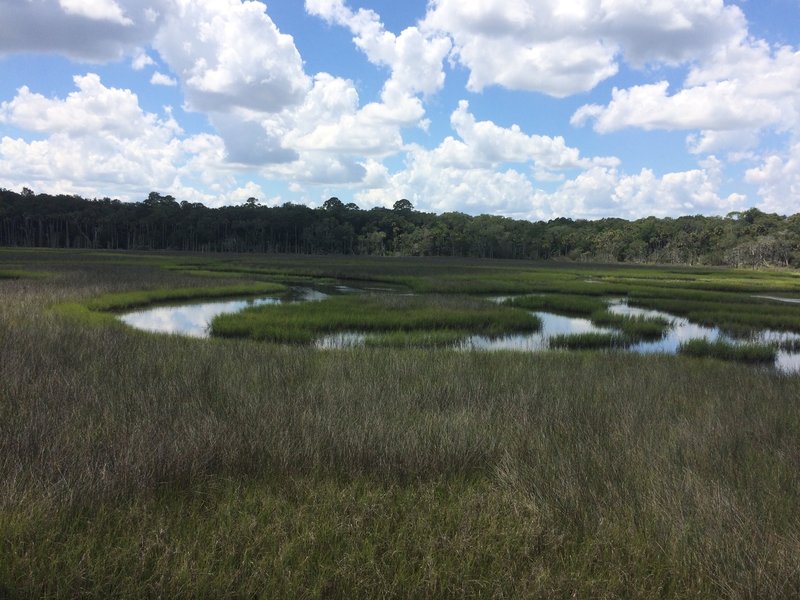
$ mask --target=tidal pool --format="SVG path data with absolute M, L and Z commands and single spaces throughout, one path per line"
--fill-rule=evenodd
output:
M 293 288 L 288 296 L 282 299 L 270 297 L 208 302 L 150 308 L 123 314 L 119 318 L 129 326 L 146 331 L 178 334 L 202 338 L 210 337 L 209 326 L 214 317 L 221 314 L 238 312 L 250 306 L 288 302 L 322 301 L 332 294 L 366 293 L 370 290 L 339 285 L 329 286 Z M 668 313 L 628 306 L 624 299 L 609 300 L 609 309 L 612 313 L 632 316 L 661 317 L 671 324 L 663 338 L 656 341 L 639 342 L 619 351 L 629 351 L 644 354 L 653 353 L 676 354 L 681 343 L 694 339 L 719 340 L 734 344 L 746 342 L 800 342 L 800 334 L 767 330 L 763 330 L 747 339 L 734 338 L 715 327 L 707 327 Z M 477 335 L 469 336 L 453 346 L 459 350 L 494 351 L 504 350 L 525 351 L 544 351 L 549 349 L 549 341 L 552 336 L 588 333 L 615 333 L 614 329 L 595 325 L 588 319 L 561 316 L 547 312 L 535 311 L 535 315 L 542 320 L 541 331 L 492 337 Z M 348 331 L 322 336 L 315 343 L 315 347 L 322 349 L 337 349 L 364 346 L 367 337 L 365 333 Z M 775 368 L 783 372 L 800 373 L 800 353 L 780 350 L 775 361 Z M 497 302 L 503 301 L 505 297 L 488 299 Z
M 180 305 L 160 306 L 134 311 L 120 315 L 119 319 L 128 325 L 141 330 L 158 333 L 169 333 L 201 338 L 208 338 L 211 321 L 217 316 L 223 314 L 235 313 L 252 306 L 289 302 L 320 301 L 328 298 L 329 294 L 319 289 L 305 287 L 293 288 L 287 299 L 282 299 L 271 297 L 201 302 Z

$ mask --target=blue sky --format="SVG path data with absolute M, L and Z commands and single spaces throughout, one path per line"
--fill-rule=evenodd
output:
M 316 207 L 331 195 L 368 209 L 408 197 L 419 210 L 495 214 L 527 219 L 668 216 L 726 213 L 755 206 L 768 212 L 800 213 L 800 1 L 659 0 L 573 0 L 277 0 L 265 3 L 236 0 L 0 0 L 0 187 L 138 201 L 152 190 L 212 206 L 242 203 L 252 195 L 265 204 L 304 203 Z

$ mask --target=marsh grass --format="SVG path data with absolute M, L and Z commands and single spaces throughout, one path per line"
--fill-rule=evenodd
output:
M 243 284 L 182 288 L 173 288 L 145 290 L 102 295 L 86 303 L 87 309 L 95 311 L 119 311 L 159 303 L 178 302 L 205 299 L 239 297 L 266 294 L 277 294 L 287 292 L 288 288 L 283 285 L 275 283 L 247 283 Z
M 622 315 L 612 313 L 606 309 L 591 313 L 590 319 L 595 325 L 614 328 L 620 330 L 628 342 L 647 341 L 656 341 L 662 339 L 671 325 L 669 320 L 661 317 L 653 317 Z
M 17 270 L 3 269 L 5 270 L 0 270 L 0 279 L 18 279 L 24 277 L 29 277 L 37 275 L 33 272 L 28 272 Z
M 687 356 L 716 358 L 723 360 L 751 363 L 774 363 L 778 350 L 775 345 L 767 344 L 748 343 L 734 344 L 719 340 L 713 342 L 703 339 L 694 339 L 682 343 L 678 348 L 678 352 Z
M 369 347 L 421 348 L 440 348 L 453 347 L 473 334 L 467 330 L 461 331 L 457 330 L 438 330 L 394 331 L 367 335 L 365 339 L 365 345 Z
M 615 333 L 588 332 L 577 334 L 568 334 L 551 336 L 548 341 L 549 347 L 555 349 L 578 350 L 606 349 L 621 348 L 627 345 L 627 341 L 622 335 Z
M 780 350 L 791 352 L 800 352 L 800 339 L 788 339 L 777 342 L 776 347 Z
M 536 311 L 545 311 L 572 316 L 588 316 L 605 308 L 605 302 L 595 297 L 577 296 L 562 294 L 545 294 L 541 295 L 534 295 L 511 298 L 505 301 L 505 305 Z
M 534 331 L 541 327 L 540 320 L 527 312 L 475 299 L 445 296 L 426 296 L 372 295 L 364 294 L 331 297 L 320 302 L 252 307 L 235 314 L 220 315 L 212 321 L 211 330 L 213 335 L 223 337 L 243 337 L 265 341 L 299 343 L 309 343 L 323 335 L 336 332 L 427 332 L 443 330 L 462 332 L 466 330 L 493 335 L 509 332 Z M 398 341 L 399 337 L 383 339 Z
M 48 309 L 50 305 L 145 288 L 184 287 L 202 281 L 128 258 L 122 263 L 77 253 L 14 253 L 14 259 L 59 275 L 43 280 L 0 280 L 0 597 L 564 597 L 787 598 L 800 596 L 800 411 L 800 378 L 723 362 L 617 353 L 488 353 L 422 349 L 356 348 L 333 352 L 241 340 L 199 340 L 139 333 L 123 327 L 89 327 Z M 341 270 L 366 273 L 392 262 L 341 265 Z M 449 269 L 470 270 L 471 264 L 449 263 Z M 441 268 L 422 261 L 419 270 Z M 313 267 L 298 259 L 299 271 Z

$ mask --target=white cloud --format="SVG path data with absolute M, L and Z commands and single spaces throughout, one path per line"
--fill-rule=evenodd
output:
M 450 47 L 446 38 L 427 42 L 410 30 L 397 37 L 389 33 L 376 21 L 379 34 L 392 42 L 387 58 L 393 71 L 379 101 L 360 106 L 355 86 L 351 81 L 321 73 L 312 78 L 305 73 L 303 62 L 291 36 L 281 33 L 261 3 L 224 0 L 211 3 L 194 0 L 176 0 L 171 7 L 162 5 L 150 15 L 163 22 L 152 45 L 176 75 L 188 109 L 204 112 L 225 143 L 225 159 L 236 166 L 262 166 L 266 175 L 312 182 L 358 183 L 366 173 L 362 163 L 370 157 L 383 157 L 402 149 L 401 128 L 424 123 L 424 106 L 413 94 L 438 90 L 443 80 L 441 64 Z M 421 61 L 438 63 L 424 82 L 407 69 Z M 140 47 L 131 63 L 138 69 L 154 62 Z M 172 80 L 156 72 L 150 81 L 155 84 L 171 84 Z
M 765 211 L 791 215 L 800 212 L 800 142 L 794 141 L 784 154 L 772 154 L 764 158 L 761 165 L 748 170 L 746 174 L 746 180 L 758 186 L 758 192 L 762 199 L 762 203 L 758 206 Z
M 105 87 L 96 73 L 75 77 L 76 90 L 63 99 L 44 97 L 23 86 L 12 100 L 0 103 L 0 122 L 37 134 L 40 139 L 32 141 L 6 136 L 0 139 L 0 185 L 15 188 L 26 185 L 39 191 L 92 195 L 110 193 L 123 199 L 139 200 L 155 188 L 185 200 L 201 197 L 211 205 L 225 197 L 225 191 L 238 188 L 233 172 L 225 168 L 223 143 L 218 136 L 203 134 L 186 137 L 168 110 L 162 117 L 142 110 L 136 95 L 129 90 Z M 212 192 L 214 184 L 225 188 L 219 193 Z
M 747 127 L 760 127 L 779 121 L 782 117 L 780 107 L 769 100 L 746 94 L 739 82 L 726 80 L 697 87 L 683 89 L 672 95 L 668 94 L 669 82 L 663 81 L 658 83 L 638 86 L 623 90 L 615 88 L 612 93 L 612 101 L 605 107 L 594 105 L 583 106 L 572 116 L 571 124 L 580 126 L 590 119 L 594 119 L 594 129 L 602 134 L 628 127 L 638 127 L 646 130 L 661 129 L 706 129 L 718 131 L 737 130 Z
M 441 90 L 445 81 L 443 63 L 451 48 L 451 41 L 443 35 L 424 36 L 417 27 L 410 27 L 397 35 L 386 30 L 378 15 L 372 10 L 360 9 L 354 13 L 342 0 L 306 0 L 305 6 L 308 13 L 350 29 L 354 36 L 354 44 L 364 52 L 370 62 L 376 65 L 389 67 L 391 73 L 381 92 L 381 102 L 367 104 L 358 114 L 347 117 L 345 122 L 329 123 L 317 130 L 315 135 L 305 137 L 300 143 L 306 145 L 320 143 L 324 146 L 344 142 L 345 151 L 351 150 L 355 144 L 364 144 L 365 154 L 374 156 L 398 148 L 402 142 L 399 128 L 415 126 L 425 129 L 428 123 L 424 118 L 426 110 L 417 95 L 429 96 Z M 345 131 L 356 134 L 342 136 Z M 376 132 L 371 137 L 368 129 Z
M 547 219 L 562 216 L 580 218 L 666 216 L 702 213 L 724 214 L 742 207 L 747 199 L 737 194 L 724 195 L 720 192 L 723 165 L 720 161 L 712 157 L 701 163 L 697 169 L 658 176 L 649 168 L 632 175 L 619 171 L 619 161 L 615 158 L 583 158 L 577 149 L 566 146 L 564 139 L 524 134 L 518 127 L 502 128 L 489 121 L 478 122 L 469 112 L 467 102 L 462 102 L 450 119 L 461 140 L 449 136 L 436 148 L 430 150 L 417 146 L 409 147 L 405 169 L 391 175 L 380 168 L 372 167 L 375 184 L 362 189 L 356 196 L 361 203 L 389 206 L 400 197 L 408 198 L 420 209 L 440 212 L 458 210 L 474 214 L 490 213 L 529 219 Z M 541 173 L 560 176 L 561 184 L 550 191 L 537 187 L 536 180 L 547 181 L 556 178 L 540 177 Z M 514 163 L 532 167 L 530 173 L 503 165 Z M 568 178 L 569 171 L 579 171 Z
M 466 101 L 461 101 L 457 109 L 451 116 L 451 124 L 463 142 L 447 139 L 445 146 L 450 147 L 451 160 L 467 165 L 496 166 L 506 162 L 526 163 L 532 162 L 536 170 L 549 179 L 546 174 L 553 171 L 582 168 L 587 168 L 596 163 L 614 166 L 620 162 L 615 158 L 598 158 L 589 160 L 580 157 L 580 150 L 567 146 L 563 137 L 554 137 L 524 134 L 516 124 L 510 128 L 503 128 L 490 121 L 476 121 L 475 117 L 468 111 L 469 106 Z
M 154 60 L 141 48 L 135 49 L 134 55 L 131 61 L 131 66 L 133 70 L 138 71 L 142 70 L 148 66 L 152 66 L 156 64 Z
M 722 0 L 661 0 L 657 3 L 638 0 L 577 0 L 568 3 L 557 0 L 431 0 L 423 26 L 424 31 L 440 32 L 453 38 L 454 57 L 470 71 L 468 89 L 479 91 L 487 86 L 498 85 L 514 90 L 540 91 L 558 98 L 593 89 L 597 84 L 619 72 L 618 56 L 635 66 L 656 63 L 677 64 L 695 59 L 725 40 L 742 37 L 745 26 L 743 14 L 736 6 L 725 6 Z
M 266 12 L 266 6 L 259 2 L 242 3 L 238 0 L 219 0 L 212 3 L 195 0 L 176 0 L 177 8 L 171 12 L 155 38 L 154 46 L 173 72 L 177 75 L 189 109 L 206 113 L 225 142 L 227 159 L 233 163 L 253 166 L 285 163 L 299 160 L 299 155 L 288 143 L 286 137 L 295 127 L 295 114 L 303 108 L 312 89 L 313 81 L 305 72 L 302 59 L 292 37 L 281 32 Z
M 424 34 L 416 27 L 408 27 L 398 36 L 386 30 L 377 13 L 371 10 L 361 9 L 355 12 L 348 8 L 342 0 L 305 0 L 306 11 L 326 20 L 349 28 L 354 35 L 354 42 L 366 55 L 373 64 L 388 66 L 392 72 L 390 80 L 386 84 L 386 89 L 397 95 L 432 94 L 440 90 L 444 84 L 443 62 L 452 47 L 448 37 L 440 34 L 430 36 Z
M 231 112 L 238 107 L 268 113 L 278 111 L 301 102 L 310 87 L 310 81 L 303 69 L 302 60 L 291 36 L 281 33 L 265 11 L 265 5 L 259 2 L 242 3 L 238 0 L 218 0 L 214 2 L 201 2 L 197 0 L 176 0 L 177 9 L 169 15 L 154 40 L 154 46 L 180 80 L 188 105 L 194 110 L 208 112 Z
M 673 65 L 694 61 L 705 56 L 720 45 L 742 38 L 746 33 L 746 19 L 740 8 L 732 4 L 726 4 L 721 0 L 662 0 L 647 2 L 639 0 L 600 0 L 599 5 L 602 16 L 602 24 L 597 28 L 600 33 L 613 39 L 618 43 L 627 62 L 638 67 L 651 63 L 661 63 Z
M 91 73 L 84 76 L 73 77 L 77 90 L 71 93 L 64 99 L 51 99 L 33 92 L 27 87 L 20 88 L 15 98 L 0 104 L 0 121 L 9 123 L 26 130 L 39 133 L 54 133 L 89 137 L 95 132 L 110 134 L 121 140 L 140 137 L 142 131 L 150 130 L 157 120 L 156 116 L 141 111 L 136 94 L 126 89 L 108 88 L 103 85 L 98 75 Z M 173 121 L 161 124 L 174 132 L 178 130 L 177 124 Z
M 60 7 L 68 14 L 81 16 L 92 20 L 113 22 L 126 27 L 132 25 L 133 21 L 125 15 L 123 9 L 113 0 L 59 0 Z
M 171 87 L 177 85 L 177 81 L 173 78 L 167 75 L 157 71 L 153 73 L 153 74 L 150 80 L 151 84 Z
M 169 11 L 172 0 L 0 0 L 0 21 L 3 31 L 0 37 L 0 55 L 21 52 L 57 52 L 83 61 L 102 62 L 118 60 L 136 48 L 149 43 L 160 25 L 161 15 Z
M 762 131 L 772 129 L 782 132 L 800 132 L 800 51 L 786 47 L 772 48 L 762 40 L 741 39 L 718 48 L 690 70 L 682 89 L 670 94 L 668 82 L 635 86 L 625 90 L 613 89 L 611 101 L 605 106 L 591 104 L 580 107 L 572 117 L 571 124 L 580 126 L 592 120 L 595 131 L 606 133 L 629 127 L 636 127 L 646 130 L 699 130 L 699 134 L 691 134 L 687 141 L 691 152 L 698 154 L 718 152 L 727 149 L 741 150 L 756 147 Z

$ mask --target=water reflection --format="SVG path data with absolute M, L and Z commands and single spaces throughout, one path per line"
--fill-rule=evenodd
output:
M 609 304 L 610 312 L 623 315 L 665 319 L 671 324 L 662 340 L 633 344 L 628 350 L 640 353 L 661 353 L 676 354 L 681 343 L 694 339 L 705 339 L 711 342 L 722 341 L 730 344 L 753 343 L 766 343 L 775 344 L 791 342 L 800 342 L 800 334 L 773 330 L 761 330 L 746 338 L 735 338 L 714 327 L 708 327 L 693 323 L 687 319 L 659 311 L 628 306 L 624 300 L 612 300 Z M 800 372 L 800 353 L 780 350 L 774 363 L 776 368 L 784 372 Z
M 366 334 L 353 332 L 340 332 L 338 333 L 330 334 L 316 340 L 314 344 L 317 349 L 338 349 L 365 346 Z
M 706 327 L 691 322 L 687 319 L 675 316 L 664 312 L 628 306 L 624 300 L 612 300 L 609 304 L 609 312 L 620 315 L 636 317 L 665 319 L 670 323 L 670 327 L 663 338 L 659 340 L 639 342 L 629 347 L 631 351 L 641 353 L 664 353 L 675 354 L 682 343 L 695 339 L 704 339 L 713 342 L 723 337 L 719 329 Z
M 780 302 L 796 304 L 800 304 L 800 299 L 794 298 L 781 297 L 762 295 L 756 295 L 752 297 L 770 300 Z
M 549 338 L 558 335 L 564 335 L 588 333 L 611 333 L 613 330 L 597 326 L 587 319 L 566 317 L 544 312 L 535 312 L 542 322 L 541 330 L 534 333 L 519 334 L 496 337 L 490 337 L 478 335 L 471 336 L 459 344 L 459 348 L 467 350 L 485 350 L 490 351 L 503 350 L 536 351 L 549 349 Z
M 220 301 L 177 306 L 165 306 L 147 309 L 124 314 L 119 317 L 124 323 L 135 328 L 151 332 L 162 333 L 172 333 L 201 338 L 209 337 L 209 326 L 214 317 L 222 314 L 239 312 L 245 308 L 258 305 L 279 303 L 279 299 L 271 298 L 259 298 L 257 299 Z

